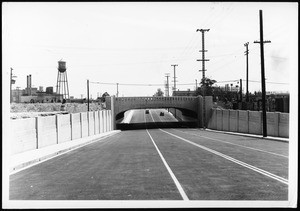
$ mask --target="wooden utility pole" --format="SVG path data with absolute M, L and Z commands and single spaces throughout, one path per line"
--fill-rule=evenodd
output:
M 116 96 L 118 97 L 119 93 L 118 88 L 119 83 L 117 83 L 117 92 Z
M 260 45 L 261 63 L 261 76 L 262 94 L 262 106 L 263 112 L 262 110 L 263 118 L 263 137 L 266 137 L 267 135 L 267 131 L 266 112 L 266 92 L 265 79 L 265 75 L 264 56 L 264 43 L 269 43 L 272 41 L 264 41 L 263 38 L 263 17 L 262 10 L 259 10 L 260 29 L 260 41 L 254 41 L 254 43 L 259 43 Z
M 249 98 L 248 85 L 248 56 L 249 52 L 248 48 L 249 42 L 245 43 L 244 45 L 246 48 L 245 54 L 246 56 L 246 102 L 249 102 Z
M 196 32 L 200 31 L 202 34 L 202 50 L 198 51 L 201 52 L 202 52 L 202 59 L 198 59 L 197 61 L 202 61 L 202 70 L 199 71 L 202 71 L 202 79 L 203 87 L 202 85 L 203 95 L 203 113 L 202 124 L 204 130 L 206 127 L 206 120 L 205 97 L 205 90 L 206 86 L 205 81 L 205 62 L 208 61 L 209 61 L 209 59 L 205 59 L 205 52 L 207 52 L 207 50 L 205 50 L 204 33 L 209 31 L 211 29 L 197 29 Z
M 169 73 L 166 73 L 165 77 L 167 78 L 166 85 L 166 96 L 169 97 L 169 77 L 170 77 Z
M 170 65 L 174 67 L 174 84 L 173 91 L 176 91 L 176 71 L 175 67 L 179 65 L 177 64 L 173 64 L 175 65 Z
M 87 98 L 88 112 L 89 110 L 89 80 L 87 80 Z

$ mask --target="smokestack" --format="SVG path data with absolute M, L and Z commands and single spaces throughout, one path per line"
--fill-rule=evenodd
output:
M 32 84 L 31 73 L 29 76 L 30 85 L 29 83 L 30 88 L 29 86 L 30 90 L 30 96 L 32 93 L 31 92 Z

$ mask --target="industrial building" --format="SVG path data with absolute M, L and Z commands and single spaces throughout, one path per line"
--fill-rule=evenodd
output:
M 24 89 L 18 89 L 12 90 L 12 102 L 19 103 L 35 103 L 40 102 L 38 103 L 55 102 L 61 102 L 63 98 L 63 94 L 58 94 L 53 92 L 53 87 L 46 87 L 46 91 L 44 93 L 42 85 L 38 89 L 32 86 L 32 80 L 31 75 L 27 75 L 27 87 Z

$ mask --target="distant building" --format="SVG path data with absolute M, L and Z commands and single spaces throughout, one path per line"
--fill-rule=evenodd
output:
M 173 91 L 172 97 L 173 96 L 197 96 L 197 95 L 196 91 L 187 90 L 183 91 L 178 91 L 180 90 L 176 91 Z

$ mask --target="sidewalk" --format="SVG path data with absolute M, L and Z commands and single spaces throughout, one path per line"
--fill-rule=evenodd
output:
M 108 137 L 118 133 L 122 131 L 119 130 L 115 130 L 111 131 L 83 138 L 69 141 L 64 143 L 53 145 L 39 149 L 32 150 L 21 153 L 16 154 L 10 156 L 10 160 L 9 171 L 11 173 L 13 173 L 17 171 L 41 161 L 44 161 L 53 157 L 75 149 L 94 142 L 102 140 Z
M 280 141 L 285 142 L 289 142 L 289 138 L 275 137 L 270 136 L 264 137 L 261 135 L 249 134 L 233 132 L 225 131 L 220 131 L 211 129 L 207 129 L 206 127 L 205 131 L 221 133 L 235 135 L 250 137 L 257 138 L 265 139 L 270 140 Z

